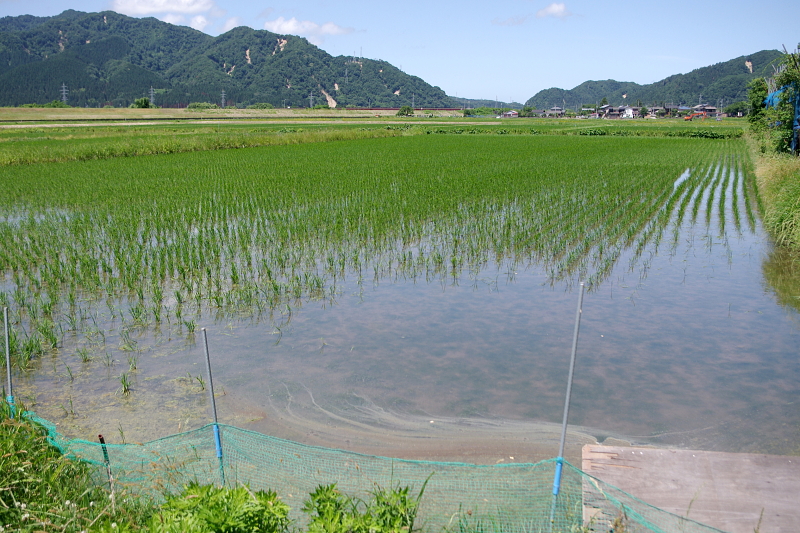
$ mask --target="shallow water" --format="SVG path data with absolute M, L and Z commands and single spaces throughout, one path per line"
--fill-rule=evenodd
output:
M 90 439 L 102 432 L 113 442 L 149 440 L 205 424 L 211 417 L 206 386 L 200 327 L 207 327 L 221 422 L 301 441 L 385 455 L 477 461 L 535 459 L 556 456 L 577 300 L 577 278 L 554 283 L 543 266 L 500 264 L 475 274 L 426 281 L 351 275 L 339 286 L 334 300 L 314 300 L 250 318 L 217 317 L 207 309 L 197 318 L 198 330 L 192 334 L 172 321 L 155 330 L 143 328 L 130 339 L 119 338 L 114 317 L 99 313 L 104 339 L 66 337 L 60 353 L 40 360 L 36 371 L 17 378 L 17 396 L 68 435 Z M 629 248 L 606 279 L 585 294 L 570 418 L 572 455 L 580 444 L 610 437 L 651 444 L 725 451 L 800 454 L 800 316 L 795 308 L 782 304 L 765 280 L 764 268 L 781 269 L 763 229 L 734 223 L 730 194 L 722 217 L 716 207 L 708 217 L 701 209 L 694 224 L 687 217 L 665 231 L 658 246 L 651 241 L 637 257 Z M 133 383 L 131 395 L 121 395 L 119 375 L 127 371 Z M 92 359 L 83 363 L 74 353 L 83 347 Z

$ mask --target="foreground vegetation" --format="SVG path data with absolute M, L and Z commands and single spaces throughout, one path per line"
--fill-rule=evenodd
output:
M 771 80 L 773 90 L 778 89 L 768 99 L 769 85 L 767 78 L 758 78 L 750 84 L 749 96 L 751 109 L 748 118 L 750 126 L 750 147 L 754 157 L 759 190 L 763 201 L 764 215 L 764 225 L 778 244 L 800 252 L 800 153 L 800 133 L 796 128 L 800 119 L 800 49 L 792 53 L 782 54 L 780 67 Z
M 68 458 L 47 442 L 46 433 L 42 428 L 24 418 L 10 419 L 8 404 L 0 401 L 0 531 L 120 532 L 131 531 L 148 531 L 154 533 L 206 533 L 210 531 L 232 533 L 284 533 L 296 528 L 289 516 L 289 508 L 274 491 L 252 491 L 245 485 L 221 488 L 191 483 L 179 494 L 162 494 L 163 503 L 156 503 L 129 493 L 117 485 L 112 493 L 104 473 L 97 467 Z M 321 485 L 308 497 L 302 510 L 308 517 L 308 533 L 387 533 L 412 532 L 425 485 L 415 495 L 409 487 L 375 488 L 368 502 L 341 493 L 332 485 Z
M 755 153 L 754 157 L 757 182 L 763 205 L 763 222 L 765 227 L 774 238 L 778 245 L 785 246 L 800 252 L 800 158 L 786 154 L 763 154 Z

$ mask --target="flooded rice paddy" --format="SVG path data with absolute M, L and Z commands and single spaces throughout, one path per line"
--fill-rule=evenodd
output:
M 176 297 L 167 291 L 161 323 L 125 328 L 125 304 L 96 302 L 80 319 L 85 326 L 63 334 L 58 348 L 33 361 L 29 370 L 15 374 L 17 398 L 71 436 L 90 439 L 101 433 L 114 442 L 144 441 L 201 426 L 211 420 L 200 330 L 207 327 L 221 422 L 303 442 L 385 455 L 482 462 L 536 460 L 556 455 L 579 280 L 593 279 L 585 295 L 571 412 L 570 444 L 619 439 L 637 443 L 724 451 L 800 454 L 800 316 L 789 295 L 776 293 L 776 279 L 795 274 L 793 259 L 774 249 L 758 223 L 753 200 L 748 193 L 743 167 L 729 161 L 706 171 L 710 177 L 682 187 L 692 169 L 674 175 L 673 190 L 664 197 L 665 223 L 651 229 L 646 239 L 631 239 L 603 269 L 555 272 L 553 262 L 499 256 L 475 268 L 446 270 L 435 275 L 411 275 L 405 270 L 374 266 L 345 272 L 330 290 L 244 313 L 223 312 L 203 302 L 175 317 Z

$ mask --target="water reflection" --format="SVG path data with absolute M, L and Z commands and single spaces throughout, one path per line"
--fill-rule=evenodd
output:
M 784 247 L 777 246 L 772 248 L 770 252 L 765 259 L 762 266 L 764 280 L 767 286 L 774 294 L 779 304 L 795 310 L 800 310 L 800 252 L 790 250 Z

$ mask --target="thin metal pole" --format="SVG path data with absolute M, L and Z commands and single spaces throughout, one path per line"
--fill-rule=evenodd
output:
M 9 338 L 8 317 L 8 308 L 4 306 L 4 331 L 5 351 L 5 355 L 7 375 L 7 397 L 6 399 L 9 405 L 10 411 L 10 416 L 13 420 L 15 416 L 15 407 L 12 384 Z
M 213 427 L 215 442 L 216 452 L 219 462 L 221 480 L 221 484 L 225 486 L 225 478 L 220 431 L 218 423 L 217 412 L 213 384 L 209 351 L 208 347 L 207 332 L 206 328 L 201 328 L 203 336 L 203 340 L 209 389 L 214 422 Z
M 585 284 L 581 281 L 580 286 L 578 304 L 576 315 L 567 387 L 562 424 L 562 428 L 558 456 L 556 459 L 556 467 L 553 485 L 553 497 L 550 520 L 552 525 L 554 519 L 556 500 L 559 493 L 564 459 L 564 452 L 571 395 L 573 379 L 579 333 Z
M 110 496 L 112 508 L 112 512 L 115 512 L 115 492 L 114 481 L 111 469 L 110 461 L 107 449 L 106 443 L 102 434 L 98 435 L 98 439 L 101 445 L 107 472 L 107 476 L 109 481 L 110 492 Z

